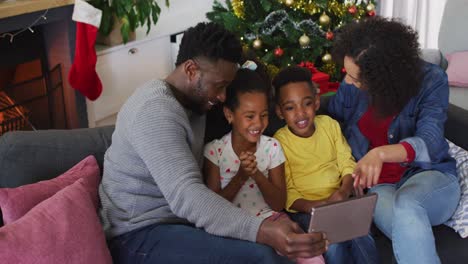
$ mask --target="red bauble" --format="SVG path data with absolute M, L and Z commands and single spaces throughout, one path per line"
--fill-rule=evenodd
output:
M 368 15 L 372 17 L 376 15 L 376 13 L 373 9 L 372 11 L 368 12 Z
M 357 12 L 357 10 L 356 6 L 352 5 L 354 6 L 352 6 L 348 8 L 348 12 L 353 15 Z
M 277 47 L 274 51 L 274 55 L 277 57 L 280 57 L 284 54 L 284 50 L 278 47 L 278 49 Z
M 343 67 L 341 70 L 342 73 L 346 73 L 346 69 Z
M 328 40 L 332 40 L 334 37 L 334 35 L 332 31 L 328 31 L 327 33 L 326 31 L 326 39 Z

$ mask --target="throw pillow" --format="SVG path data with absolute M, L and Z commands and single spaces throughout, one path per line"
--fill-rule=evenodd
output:
M 454 214 L 450 220 L 445 224 L 452 228 L 457 232 L 464 238 L 468 237 L 468 151 L 458 146 L 447 140 L 449 144 L 449 154 L 456 160 L 457 170 L 458 175 L 461 188 L 461 196 L 459 204 Z
M 468 87 L 468 51 L 463 51 L 461 52 L 455 52 L 450 54 L 446 56 L 448 61 L 448 67 L 446 71 L 448 76 L 448 79 L 450 86 L 463 87 Z
M 99 183 L 99 177 L 86 177 L 78 180 L 37 205 L 22 217 L 14 222 L 0 228 L 0 258 L 3 263 L 36 263 L 40 264 L 61 263 L 79 264 L 84 263 L 113 263 L 106 242 L 104 233 L 97 214 L 97 191 Z
M 67 186 L 84 177 L 99 177 L 100 173 L 96 159 L 92 156 L 89 156 L 83 160 L 62 175 L 50 180 L 43 181 L 32 184 L 21 186 L 17 188 L 0 188 L 0 206 L 3 216 L 3 221 L 5 225 L 11 223 L 20 218 L 35 206 L 44 200 L 52 196 L 60 190 Z

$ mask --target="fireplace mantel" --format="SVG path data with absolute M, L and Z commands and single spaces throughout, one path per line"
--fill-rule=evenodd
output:
M 9 17 L 31 13 L 38 11 L 60 7 L 74 4 L 74 0 L 5 0 L 0 0 L 0 19 Z

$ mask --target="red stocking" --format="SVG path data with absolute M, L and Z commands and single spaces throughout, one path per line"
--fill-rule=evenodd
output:
M 73 16 L 73 20 L 77 21 L 75 49 L 75 55 L 73 64 L 69 73 L 68 79 L 70 84 L 73 88 L 78 90 L 89 99 L 94 101 L 99 97 L 102 92 L 102 84 L 96 72 L 95 68 L 97 59 L 96 52 L 94 47 L 101 17 L 101 11 L 93 7 L 84 1 L 76 0 Z

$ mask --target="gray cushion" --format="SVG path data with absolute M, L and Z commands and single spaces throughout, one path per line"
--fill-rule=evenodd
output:
M 113 126 L 99 128 L 67 130 L 22 131 L 9 132 L 0 137 L 0 187 L 9 187 L 11 188 L 53 178 L 61 174 L 89 155 L 94 155 L 102 168 L 103 157 L 106 150 L 110 145 L 111 141 L 111 135 L 114 129 Z
M 448 66 L 448 63 L 444 56 L 439 49 L 425 49 L 421 50 L 421 58 L 426 61 L 433 64 L 438 65 L 443 69 L 446 70 Z

